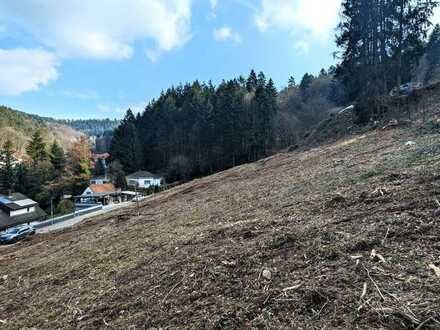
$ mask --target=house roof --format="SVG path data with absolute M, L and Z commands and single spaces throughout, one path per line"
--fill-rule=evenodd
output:
M 105 184 L 100 184 L 102 185 L 94 184 L 90 185 L 89 187 L 92 191 L 94 193 L 113 193 L 118 191 L 113 184 L 109 183 Z
M 102 153 L 98 154 L 93 154 L 93 158 L 96 159 L 104 159 L 104 160 L 109 158 L 110 156 L 110 154 L 108 153 Z
M 127 176 L 128 179 L 136 179 L 153 178 L 163 178 L 160 176 L 147 171 L 138 171 L 134 173 Z
M 0 209 L 0 230 L 2 230 L 25 223 L 44 220 L 46 216 L 46 214 L 40 207 L 36 206 L 35 208 L 35 212 L 28 213 L 12 217 L 10 217 L 8 213 L 5 212 Z
M 32 200 L 26 196 L 22 194 L 18 193 L 14 193 L 7 196 L 5 195 L 0 195 L 0 208 L 5 211 L 7 212 L 19 210 L 24 209 L 38 205 L 38 203 Z

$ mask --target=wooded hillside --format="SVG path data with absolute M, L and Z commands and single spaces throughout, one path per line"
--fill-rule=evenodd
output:
M 50 122 L 48 123 L 45 119 L 38 116 L 32 115 L 3 106 L 0 106 L 0 149 L 8 139 L 12 142 L 13 149 L 18 157 L 23 157 L 26 153 L 26 146 L 30 138 L 36 131 L 40 129 L 44 135 L 44 138 L 49 141 L 57 140 L 65 149 L 69 149 L 74 141 L 82 134 L 66 126 Z
M 75 120 L 70 119 L 66 120 L 56 120 L 56 123 L 66 126 L 70 127 L 75 130 L 82 132 L 90 136 L 101 136 L 109 132 L 112 132 L 119 124 L 121 120 L 113 119 L 77 119 Z
M 255 71 L 251 72 L 247 78 L 241 76 L 232 80 L 224 81 L 217 86 L 210 83 L 195 82 L 171 88 L 161 94 L 159 98 L 149 103 L 143 113 L 136 116 L 129 110 L 121 125 L 115 130 L 111 152 L 113 160 L 120 161 L 126 172 L 132 172 L 142 168 L 167 174 L 168 180 L 182 180 L 223 170 L 241 164 L 258 160 L 281 149 L 295 144 L 302 136 L 306 130 L 324 118 L 330 109 L 344 101 L 343 86 L 334 79 L 334 67 L 328 70 L 321 70 L 319 75 L 306 74 L 298 86 L 292 77 L 287 87 L 278 92 L 272 79 L 268 78 L 261 72 L 257 75 Z

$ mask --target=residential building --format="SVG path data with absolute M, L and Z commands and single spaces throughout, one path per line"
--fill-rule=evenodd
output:
M 165 181 L 163 177 L 149 172 L 147 171 L 138 171 L 126 177 L 127 183 L 129 187 L 134 187 L 138 188 L 143 189 L 149 188 L 153 186 L 159 186 L 157 187 L 164 185 Z
M 80 204 L 88 204 L 86 205 L 95 204 L 104 204 L 102 205 L 112 204 L 116 202 L 120 202 L 121 190 L 116 188 L 113 184 L 109 183 L 103 184 L 92 184 L 87 188 L 85 190 L 81 196 L 78 196 L 74 199 L 80 200 Z
M 108 176 L 97 176 L 99 177 L 95 177 L 90 180 L 90 184 L 93 185 L 99 185 L 108 184 L 112 182 Z
M 35 221 L 45 220 L 46 214 L 39 206 L 38 203 L 29 198 L 22 194 L 18 193 L 13 193 L 9 195 L 0 195 L 0 230 L 2 230 L 18 225 Z

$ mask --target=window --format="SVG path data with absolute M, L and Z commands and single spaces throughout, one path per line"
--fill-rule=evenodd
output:
M 144 185 L 150 185 L 151 183 L 151 181 L 149 180 L 144 180 Z

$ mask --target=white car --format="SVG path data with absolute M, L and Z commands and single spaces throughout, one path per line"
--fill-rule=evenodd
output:
M 135 196 L 132 200 L 132 202 L 139 202 L 145 199 L 147 197 L 140 195 Z

